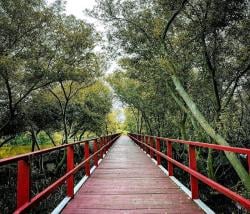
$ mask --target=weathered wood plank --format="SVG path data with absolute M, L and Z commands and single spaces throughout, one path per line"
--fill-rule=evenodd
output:
M 182 192 L 151 160 L 136 145 L 130 141 L 128 137 L 121 137 L 115 144 L 103 161 L 90 178 L 64 210 L 63 213 L 94 213 L 159 213 L 202 213 L 202 212 L 187 195 Z

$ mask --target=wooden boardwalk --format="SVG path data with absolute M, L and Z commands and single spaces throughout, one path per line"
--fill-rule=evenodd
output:
M 113 146 L 100 165 L 66 207 L 62 212 L 66 214 L 69 213 L 73 214 L 82 213 L 152 213 L 203 213 L 201 209 L 183 192 L 179 188 L 176 184 L 161 171 L 139 147 L 135 144 L 126 136 L 121 136 Z

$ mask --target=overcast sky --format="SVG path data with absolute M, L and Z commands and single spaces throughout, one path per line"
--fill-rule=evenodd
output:
M 83 10 L 86 9 L 91 9 L 95 4 L 95 0 L 67 0 L 66 3 L 66 10 L 67 14 L 72 14 L 79 18 L 85 18 L 83 14 Z M 55 1 L 56 0 L 46 0 L 49 4 Z
M 105 28 L 101 22 L 94 19 L 86 15 L 84 12 L 85 9 L 92 9 L 95 4 L 95 0 L 65 0 L 66 4 L 66 14 L 69 15 L 73 15 L 80 19 L 83 19 L 90 23 L 96 24 L 95 25 L 96 29 L 99 31 L 103 32 Z M 49 4 L 53 3 L 56 0 L 46 0 L 48 3 Z

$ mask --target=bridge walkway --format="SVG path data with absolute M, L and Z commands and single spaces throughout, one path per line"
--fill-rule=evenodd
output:
M 158 167 L 151 160 L 128 136 L 121 136 L 115 143 L 104 159 L 95 171 L 65 208 L 62 213 L 66 214 L 71 213 L 77 214 L 78 213 L 103 213 L 101 214 L 109 213 L 204 213 L 201 209 Z

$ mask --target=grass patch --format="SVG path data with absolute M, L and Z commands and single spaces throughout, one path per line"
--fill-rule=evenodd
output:
M 4 158 L 11 157 L 22 154 L 26 153 L 31 152 L 31 144 L 29 145 L 19 145 L 21 146 L 13 145 L 15 146 L 11 145 L 5 146 L 0 148 L 0 159 Z M 41 149 L 44 149 L 53 147 L 53 144 L 49 143 L 45 143 L 47 144 L 41 144 L 39 145 Z

